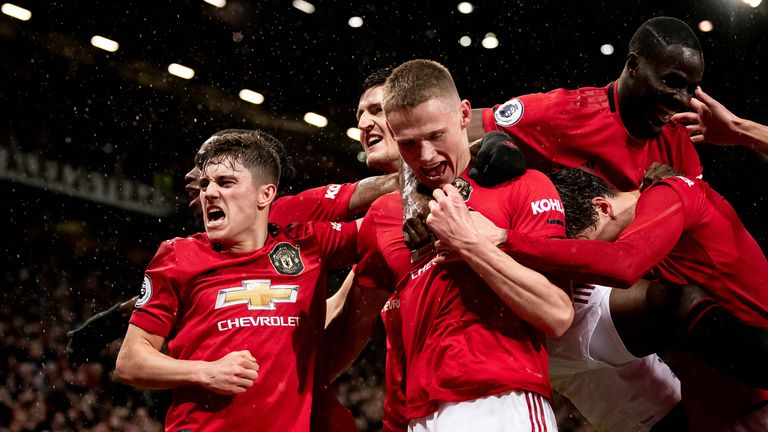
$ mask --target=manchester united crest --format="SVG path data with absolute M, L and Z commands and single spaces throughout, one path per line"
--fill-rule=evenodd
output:
M 270 260 L 276 271 L 281 274 L 296 275 L 300 273 L 304 270 L 304 266 L 300 254 L 299 248 L 289 243 L 282 242 L 276 245 L 269 254 Z
M 458 191 L 462 198 L 464 202 L 468 201 L 473 189 L 470 183 L 461 177 L 457 177 L 452 184 Z

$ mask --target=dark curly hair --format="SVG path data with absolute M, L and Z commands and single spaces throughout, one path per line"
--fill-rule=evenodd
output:
M 616 197 L 617 191 L 604 180 L 583 170 L 575 168 L 567 168 L 554 171 L 548 174 L 559 193 L 564 207 L 566 219 L 566 233 L 568 238 L 579 238 L 585 230 L 596 227 L 598 220 L 598 214 L 592 202 L 593 198 L 601 196 L 607 198 Z

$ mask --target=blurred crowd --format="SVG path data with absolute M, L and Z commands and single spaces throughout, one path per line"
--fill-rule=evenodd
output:
M 13 253 L 7 253 L 7 265 L 3 266 L 2 291 L 4 308 L 0 309 L 0 431 L 108 431 L 145 432 L 162 431 L 165 404 L 157 400 L 168 393 L 136 391 L 113 380 L 114 367 L 119 341 L 109 346 L 96 361 L 75 368 L 70 365 L 66 357 L 67 332 L 94 314 L 129 296 L 130 284 L 139 280 L 145 256 L 129 258 L 117 255 L 115 244 L 83 244 L 83 239 L 43 231 L 36 233 L 22 232 Z M 383 330 L 380 326 L 359 361 L 336 381 L 335 387 L 339 400 L 353 412 L 360 432 L 381 430 L 381 418 L 385 393 L 383 379 L 385 346 Z M 557 412 L 562 431 L 591 431 L 567 402 L 558 399 Z

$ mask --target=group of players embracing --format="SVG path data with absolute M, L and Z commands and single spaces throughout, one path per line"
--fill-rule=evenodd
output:
M 690 136 L 705 132 L 701 111 L 715 102 L 698 88 L 705 68 L 701 47 L 691 28 L 675 18 L 658 17 L 643 23 L 633 36 L 622 74 L 608 85 L 518 96 L 492 108 L 477 110 L 460 97 L 448 69 L 433 60 L 413 60 L 373 74 L 365 81 L 356 114 L 368 165 L 388 174 L 348 184 L 334 184 L 279 198 L 278 185 L 289 183 L 290 162 L 281 143 L 258 130 L 223 130 L 202 143 L 187 179 L 192 209 L 200 215 L 206 232 L 163 242 L 150 265 L 128 321 L 117 305 L 72 333 L 69 349 L 74 358 L 101 345 L 89 337 L 108 323 L 125 335 L 115 369 L 122 382 L 144 389 L 174 389 L 165 424 L 168 431 L 356 431 L 353 417 L 335 398 L 329 383 L 352 363 L 367 342 L 379 315 L 387 328 L 386 391 L 383 421 L 385 431 L 555 431 L 558 423 L 551 406 L 553 389 L 568 397 L 598 431 L 765 431 L 768 421 L 768 262 L 729 204 L 702 179 L 702 167 Z M 340 289 L 327 299 L 326 271 L 355 266 Z M 696 120 L 688 127 L 672 120 Z

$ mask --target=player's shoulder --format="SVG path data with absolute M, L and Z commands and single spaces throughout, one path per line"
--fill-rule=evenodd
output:
M 210 245 L 210 241 L 206 233 L 201 232 L 185 237 L 176 237 L 162 241 L 160 245 L 160 249 L 182 249 L 202 246 L 206 247 Z
M 302 223 L 294 222 L 296 223 L 291 223 L 284 226 L 279 226 L 275 228 L 274 237 L 278 240 L 290 240 L 298 242 L 314 237 L 317 231 L 317 225 L 323 222 L 300 222 Z
M 649 191 L 659 187 L 668 187 L 675 191 L 682 201 L 690 201 L 690 198 L 702 194 L 706 194 L 709 188 L 706 182 L 697 178 L 691 178 L 684 176 L 671 176 L 654 183 L 648 190 Z
M 532 169 L 527 169 L 525 173 L 509 182 L 510 187 L 517 189 L 525 188 L 526 189 L 554 188 L 554 185 L 547 175 L 538 170 Z
M 607 111 L 609 107 L 608 94 L 605 87 L 582 87 L 575 89 L 558 88 L 545 93 L 533 93 L 520 96 L 504 103 L 496 109 L 495 120 L 499 123 L 500 117 L 508 123 L 515 122 L 527 123 L 525 120 L 537 122 L 545 120 L 549 122 L 568 122 L 572 120 L 573 113 L 578 112 Z
M 696 178 L 692 178 L 680 175 L 676 176 L 671 176 L 660 180 L 653 186 L 666 184 L 666 185 L 675 187 L 676 188 L 681 188 L 686 190 L 701 189 L 705 183 L 703 180 Z
M 397 190 L 383 195 L 376 199 L 371 205 L 365 217 L 371 216 L 376 217 L 389 214 L 393 212 L 400 214 L 402 205 L 402 200 L 399 189 Z
M 684 125 L 674 122 L 669 121 L 661 129 L 660 133 L 660 137 L 667 139 L 681 140 L 685 141 L 690 142 L 690 136 L 688 131 Z

